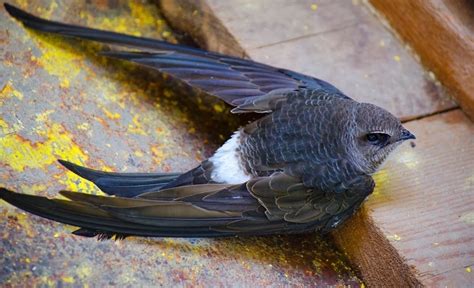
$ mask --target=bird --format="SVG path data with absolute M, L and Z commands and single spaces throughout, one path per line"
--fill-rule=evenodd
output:
M 260 236 L 273 234 L 326 233 L 341 225 L 355 213 L 374 189 L 375 183 L 372 177 L 395 148 L 408 139 L 415 139 L 414 135 L 403 126 L 399 119 L 384 109 L 373 104 L 357 102 L 329 83 L 301 73 L 231 56 L 187 46 L 51 21 L 37 17 L 5 2 L 6 11 L 26 27 L 43 32 L 94 41 L 124 48 L 100 52 L 106 57 L 131 62 L 169 75 L 232 106 L 232 114 L 253 113 L 259 115 L 258 119 L 241 127 L 210 157 L 189 171 L 182 173 L 122 173 L 98 171 L 63 160 L 58 160 L 63 166 L 81 177 L 94 183 L 106 195 L 95 195 L 71 191 L 59 191 L 66 199 L 51 198 L 14 192 L 6 188 L 0 188 L 0 199 L 28 212 L 49 219 L 78 227 L 72 234 L 101 239 L 119 239 L 131 236 L 158 237 L 203 237 Z

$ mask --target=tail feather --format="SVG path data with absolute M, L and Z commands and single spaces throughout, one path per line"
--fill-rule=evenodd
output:
M 69 201 L 56 199 L 48 199 L 44 197 L 23 194 L 0 188 L 0 198 L 13 205 L 23 210 L 42 217 L 63 223 L 84 228 L 76 233 L 78 235 L 85 234 L 85 236 L 108 235 L 129 236 L 127 235 L 143 236 L 166 237 L 209 237 L 230 236 L 236 234 L 231 232 L 223 232 L 211 230 L 209 226 L 191 227 L 176 227 L 149 225 L 142 223 L 136 223 L 127 221 L 112 217 L 108 212 L 86 203 Z
M 80 166 L 64 160 L 58 160 L 63 166 L 79 176 L 93 182 L 96 185 L 104 192 L 110 195 L 114 195 L 124 197 L 135 197 L 143 193 L 160 190 L 164 186 L 177 179 L 182 174 L 178 173 L 123 173 L 105 172 L 91 169 Z

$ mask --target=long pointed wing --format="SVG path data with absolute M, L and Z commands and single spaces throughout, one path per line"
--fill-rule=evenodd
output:
M 113 235 L 165 236 L 174 237 L 206 237 L 240 235 L 261 235 L 277 233 L 299 233 L 316 230 L 325 231 L 330 230 L 349 217 L 357 209 L 368 194 L 372 191 L 373 187 L 362 181 L 358 187 L 339 193 L 327 193 L 306 187 L 296 178 L 282 173 L 278 173 L 271 176 L 255 179 L 245 184 L 232 186 L 219 184 L 212 184 L 183 186 L 146 193 L 134 198 L 107 197 L 64 191 L 60 193 L 71 200 L 49 199 L 43 197 L 21 194 L 0 187 L 0 198 L 24 210 L 43 217 L 64 223 L 82 227 L 76 234 L 87 236 L 105 235 L 109 237 Z
M 339 90 L 328 83 L 312 77 L 288 70 L 277 68 L 249 60 L 233 57 L 189 47 L 167 43 L 162 41 L 125 35 L 121 34 L 60 23 L 39 18 L 13 6 L 5 3 L 6 10 L 14 17 L 22 22 L 26 26 L 41 31 L 86 39 L 105 43 L 121 45 L 136 48 L 143 51 L 137 52 L 108 52 L 103 54 L 108 56 L 135 62 L 174 76 L 193 87 L 197 88 L 217 97 L 234 106 L 246 106 L 246 109 L 236 109 L 235 112 L 267 112 L 271 110 L 283 94 L 300 89 L 323 89 L 334 94 L 342 94 Z

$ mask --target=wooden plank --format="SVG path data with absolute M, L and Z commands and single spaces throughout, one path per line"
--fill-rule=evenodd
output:
M 322 1 L 315 4 L 311 1 L 264 0 L 260 1 L 241 0 L 233 1 L 203 0 L 197 2 L 186 0 L 161 0 L 161 7 L 171 24 L 185 30 L 192 36 L 197 34 L 199 39 L 207 35 L 213 40 L 202 47 L 238 56 L 246 55 L 255 60 L 309 74 L 331 82 L 355 99 L 379 105 L 405 119 L 410 119 L 455 107 L 453 103 L 444 95 L 443 91 L 427 74 L 415 59 L 381 24 L 367 9 L 364 5 L 355 5 L 351 2 L 343 0 L 331 1 Z M 244 52 L 235 53 L 235 42 L 239 45 Z M 207 7 L 205 11 L 198 10 L 203 5 Z M 217 19 L 218 23 L 211 21 Z
M 397 0 L 393 1 L 375 0 L 370 0 L 373 6 L 385 16 L 393 27 L 418 53 L 424 65 L 431 69 L 446 87 L 450 89 L 465 112 L 474 120 L 474 83 L 473 79 L 474 69 L 474 6 L 472 1 L 424 0 Z
M 458 110 L 414 121 L 405 124 L 417 137 L 416 146 L 403 145 L 388 162 L 383 170 L 374 175 L 377 183 L 376 189 L 365 205 L 366 214 L 360 213 L 334 234 L 336 241 L 365 274 L 364 279 L 368 284 L 387 283 L 405 286 L 419 282 L 430 287 L 467 287 L 474 282 L 474 206 L 474 124 Z

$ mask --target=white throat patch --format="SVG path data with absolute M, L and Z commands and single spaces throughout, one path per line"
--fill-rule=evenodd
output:
M 240 131 L 236 131 L 231 137 L 231 138 L 224 143 L 214 154 L 209 160 L 214 165 L 213 170 L 211 174 L 211 179 L 216 182 L 220 183 L 233 184 L 238 184 L 243 183 L 251 179 L 250 175 L 245 172 L 240 162 L 237 150 L 240 144 Z

